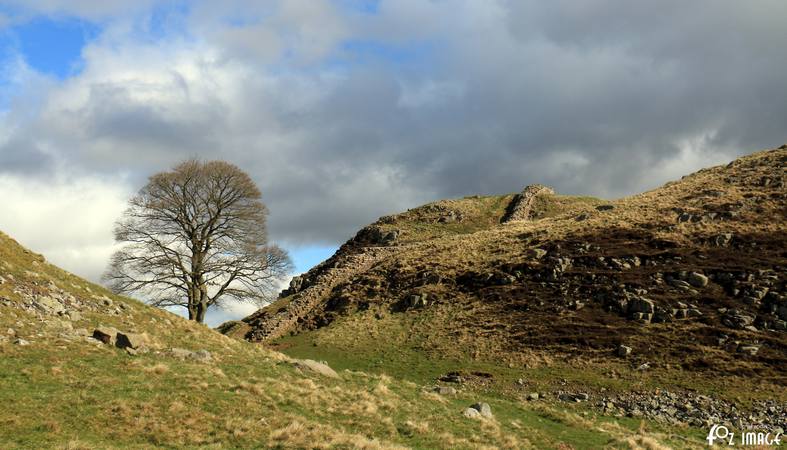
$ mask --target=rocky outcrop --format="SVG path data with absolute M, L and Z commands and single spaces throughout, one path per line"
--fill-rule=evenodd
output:
M 393 250 L 385 247 L 369 247 L 352 254 L 339 254 L 331 263 L 320 268 L 319 272 L 312 274 L 310 281 L 305 287 L 302 280 L 298 281 L 297 286 L 300 290 L 291 295 L 288 302 L 281 306 L 275 304 L 260 310 L 243 320 L 251 328 L 245 337 L 250 341 L 259 342 L 266 341 L 280 337 L 290 331 L 305 317 L 314 309 L 324 301 L 335 287 L 355 275 L 369 269 L 377 262 L 392 254 Z
M 534 201 L 537 196 L 548 194 L 555 194 L 555 191 L 550 187 L 538 184 L 535 184 L 526 186 L 523 191 L 515 196 L 509 205 L 505 216 L 502 218 L 501 223 L 505 223 L 530 220 Z

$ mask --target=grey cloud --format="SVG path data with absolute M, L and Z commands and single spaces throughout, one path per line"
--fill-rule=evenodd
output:
M 273 20 L 228 25 L 228 19 L 241 10 L 253 18 L 267 11 L 249 3 L 236 2 L 236 11 L 218 10 L 215 3 L 204 3 L 192 12 L 188 27 L 202 39 L 160 50 L 172 53 L 173 65 L 140 58 L 141 71 L 148 70 L 155 81 L 111 69 L 130 55 L 87 52 L 85 74 L 59 90 L 83 89 L 69 107 L 52 106 L 31 126 L 13 130 L 14 138 L 23 141 L 33 133 L 42 136 L 70 165 L 97 172 L 130 172 L 136 181 L 187 156 L 227 159 L 248 170 L 260 185 L 271 211 L 272 237 L 292 243 L 337 243 L 377 217 L 441 197 L 512 192 L 533 181 L 554 185 L 559 192 L 615 197 L 650 188 L 691 170 L 786 141 L 787 95 L 782 75 L 787 71 L 787 5 L 777 0 L 758 2 L 711 1 L 650 3 L 604 0 L 583 2 L 493 1 L 436 1 L 382 1 L 379 16 L 346 12 L 328 3 L 309 9 L 304 2 L 276 3 Z M 341 45 L 347 39 L 371 41 L 384 50 L 357 53 Z M 29 156 L 15 150 L 13 157 L 23 165 Z

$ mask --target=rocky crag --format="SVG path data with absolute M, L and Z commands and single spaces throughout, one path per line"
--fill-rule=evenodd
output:
M 252 341 L 264 341 L 291 333 L 323 327 L 343 317 L 372 310 L 378 318 L 407 311 L 454 310 L 452 323 L 435 325 L 446 333 L 461 333 L 475 353 L 514 359 L 522 350 L 535 349 L 615 358 L 619 345 L 634 347 L 640 357 L 677 363 L 687 368 L 766 373 L 783 379 L 787 357 L 787 303 L 785 277 L 787 239 L 785 174 L 787 146 L 742 157 L 727 165 L 705 169 L 652 191 L 611 202 L 588 198 L 559 196 L 543 185 L 528 186 L 521 194 L 493 197 L 471 197 L 434 203 L 396 215 L 384 217 L 362 230 L 329 260 L 297 279 L 276 303 L 225 329 Z

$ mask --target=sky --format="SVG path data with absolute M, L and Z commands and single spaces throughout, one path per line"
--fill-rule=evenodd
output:
M 163 1 L 141 0 L 0 0 L 0 229 L 73 273 L 98 281 L 114 248 L 111 230 L 129 198 L 152 175 L 190 157 L 226 160 L 241 166 L 257 183 L 269 208 L 270 238 L 290 251 L 299 273 L 326 258 L 356 231 L 377 218 L 441 198 L 514 192 L 531 183 L 551 184 L 558 192 L 615 198 L 650 189 L 702 167 L 727 162 L 737 156 L 787 143 L 787 3 L 782 0 L 714 0 L 638 2 L 627 0 L 375 0 Z M 240 307 L 211 316 L 213 322 L 253 311 Z

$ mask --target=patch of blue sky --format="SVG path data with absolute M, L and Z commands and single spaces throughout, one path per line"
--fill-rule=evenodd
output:
M 96 38 L 100 32 L 100 27 L 89 22 L 70 18 L 52 18 L 44 16 L 10 26 L 0 32 L 0 53 L 4 56 L 15 53 L 24 59 L 27 65 L 38 72 L 55 77 L 59 79 L 64 79 L 79 73 L 82 67 L 82 50 L 89 41 Z
M 334 0 L 336 4 L 343 8 L 347 10 L 352 11 L 358 12 L 366 14 L 377 14 L 379 11 L 379 7 L 382 0 Z
M 298 274 L 303 273 L 332 256 L 338 248 L 334 246 L 304 246 L 304 247 L 290 248 L 290 256 L 295 267 L 293 273 Z
M 333 66 L 342 67 L 370 64 L 379 64 L 399 66 L 405 66 L 412 68 L 426 67 L 433 63 L 435 57 L 439 51 L 439 43 L 435 41 L 415 41 L 399 43 L 389 43 L 373 40 L 358 40 L 352 39 L 344 42 L 337 53 L 328 63 Z

